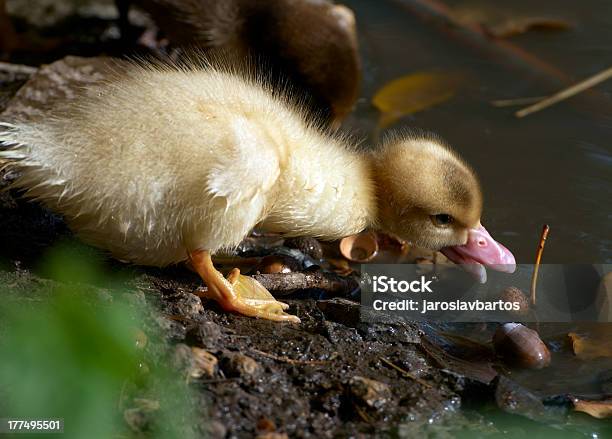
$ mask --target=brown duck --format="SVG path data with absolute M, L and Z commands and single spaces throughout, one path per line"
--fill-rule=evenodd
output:
M 248 55 L 255 58 L 257 65 L 262 66 L 278 82 L 285 83 L 290 80 L 289 86 L 296 96 L 310 96 L 311 105 L 320 115 L 338 121 L 351 111 L 357 97 L 360 79 L 360 68 L 354 15 L 349 8 L 323 0 L 117 0 L 122 32 L 127 30 L 127 15 L 130 4 L 134 3 L 149 13 L 171 44 L 180 47 L 196 47 L 230 53 L 242 58 Z

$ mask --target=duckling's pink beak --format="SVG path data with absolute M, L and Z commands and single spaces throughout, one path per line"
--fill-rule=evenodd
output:
M 485 283 L 487 278 L 485 267 L 486 266 L 498 271 L 511 273 L 515 271 L 516 267 L 515 257 L 506 247 L 494 240 L 485 228 L 480 223 L 479 226 L 468 231 L 468 239 L 466 244 L 460 246 L 448 247 L 441 249 L 441 252 L 452 261 L 458 264 L 463 264 L 464 268 L 478 278 L 481 283 Z

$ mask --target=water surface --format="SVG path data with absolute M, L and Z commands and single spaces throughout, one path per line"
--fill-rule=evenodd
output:
M 612 66 L 612 2 L 601 0 L 575 1 L 495 1 L 456 0 L 446 2 L 461 17 L 476 11 L 493 17 L 540 16 L 556 17 L 570 21 L 574 27 L 570 30 L 555 32 L 533 32 L 506 39 L 511 44 L 536 58 L 538 62 L 529 63 L 519 56 L 510 56 L 494 42 L 472 43 L 469 38 L 457 37 L 415 17 L 407 6 L 409 0 L 367 1 L 354 0 L 345 2 L 355 10 L 364 62 L 363 97 L 348 125 L 363 136 L 371 136 L 378 116 L 369 101 L 377 89 L 394 78 L 420 71 L 445 71 L 462 73 L 467 77 L 454 99 L 402 119 L 391 128 L 418 127 L 439 133 L 464 156 L 479 174 L 485 194 L 483 222 L 495 236 L 513 251 L 519 263 L 532 263 L 542 224 L 549 223 L 551 230 L 543 261 L 550 263 L 609 263 L 612 259 L 611 241 L 612 157 L 612 80 L 598 86 L 594 90 L 522 119 L 517 119 L 513 114 L 518 108 L 493 108 L 491 100 L 548 95 L 565 86 L 564 80 L 579 80 Z M 560 77 L 550 74 L 540 64 L 559 72 Z

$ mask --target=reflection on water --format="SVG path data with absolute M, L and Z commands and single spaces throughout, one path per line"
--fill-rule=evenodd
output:
M 602 84 L 592 91 L 522 119 L 516 119 L 513 114 L 518 108 L 493 108 L 489 102 L 498 99 L 548 95 L 564 86 L 560 80 L 522 62 L 515 62 L 504 53 L 497 57 L 444 32 L 414 17 L 402 3 L 410 0 L 366 1 L 346 1 L 355 11 L 359 27 L 364 63 L 364 96 L 348 126 L 366 136 L 371 136 L 378 116 L 368 101 L 377 89 L 390 80 L 413 72 L 434 70 L 460 72 L 469 78 L 454 98 L 444 103 L 400 120 L 394 127 L 419 127 L 439 133 L 465 156 L 480 176 L 486 198 L 483 222 L 516 256 L 519 263 L 532 263 L 541 225 L 550 224 L 551 232 L 543 260 L 550 263 L 604 263 L 612 261 L 612 244 L 610 200 L 612 196 L 612 81 Z M 596 73 L 612 64 L 612 26 L 612 2 L 596 0 L 577 3 L 569 0 L 537 2 L 519 1 L 494 2 L 455 0 L 447 3 L 454 9 L 498 8 L 506 15 L 550 16 L 569 19 L 575 26 L 572 30 L 557 32 L 533 32 L 506 40 L 577 80 Z

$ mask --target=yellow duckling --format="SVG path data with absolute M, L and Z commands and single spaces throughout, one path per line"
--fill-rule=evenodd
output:
M 395 136 L 373 152 L 358 151 L 347 138 L 327 133 L 310 120 L 304 113 L 260 81 L 212 67 L 177 68 L 155 65 L 139 65 L 99 86 L 42 121 L 3 123 L 0 132 L 0 163 L 21 173 L 14 185 L 64 216 L 70 227 L 85 241 L 110 252 L 118 259 L 144 265 L 163 266 L 189 260 L 208 287 L 208 295 L 229 311 L 280 321 L 300 322 L 296 316 L 285 313 L 286 305 L 275 300 L 260 284 L 234 269 L 226 279 L 214 267 L 210 256 L 219 250 L 236 246 L 255 225 L 289 235 L 307 235 L 325 239 L 336 239 L 372 227 L 391 232 L 408 241 L 434 249 L 443 249 L 454 261 L 513 266 L 514 259 L 510 252 L 492 239 L 480 223 L 482 196 L 474 172 L 453 152 L 434 137 Z

